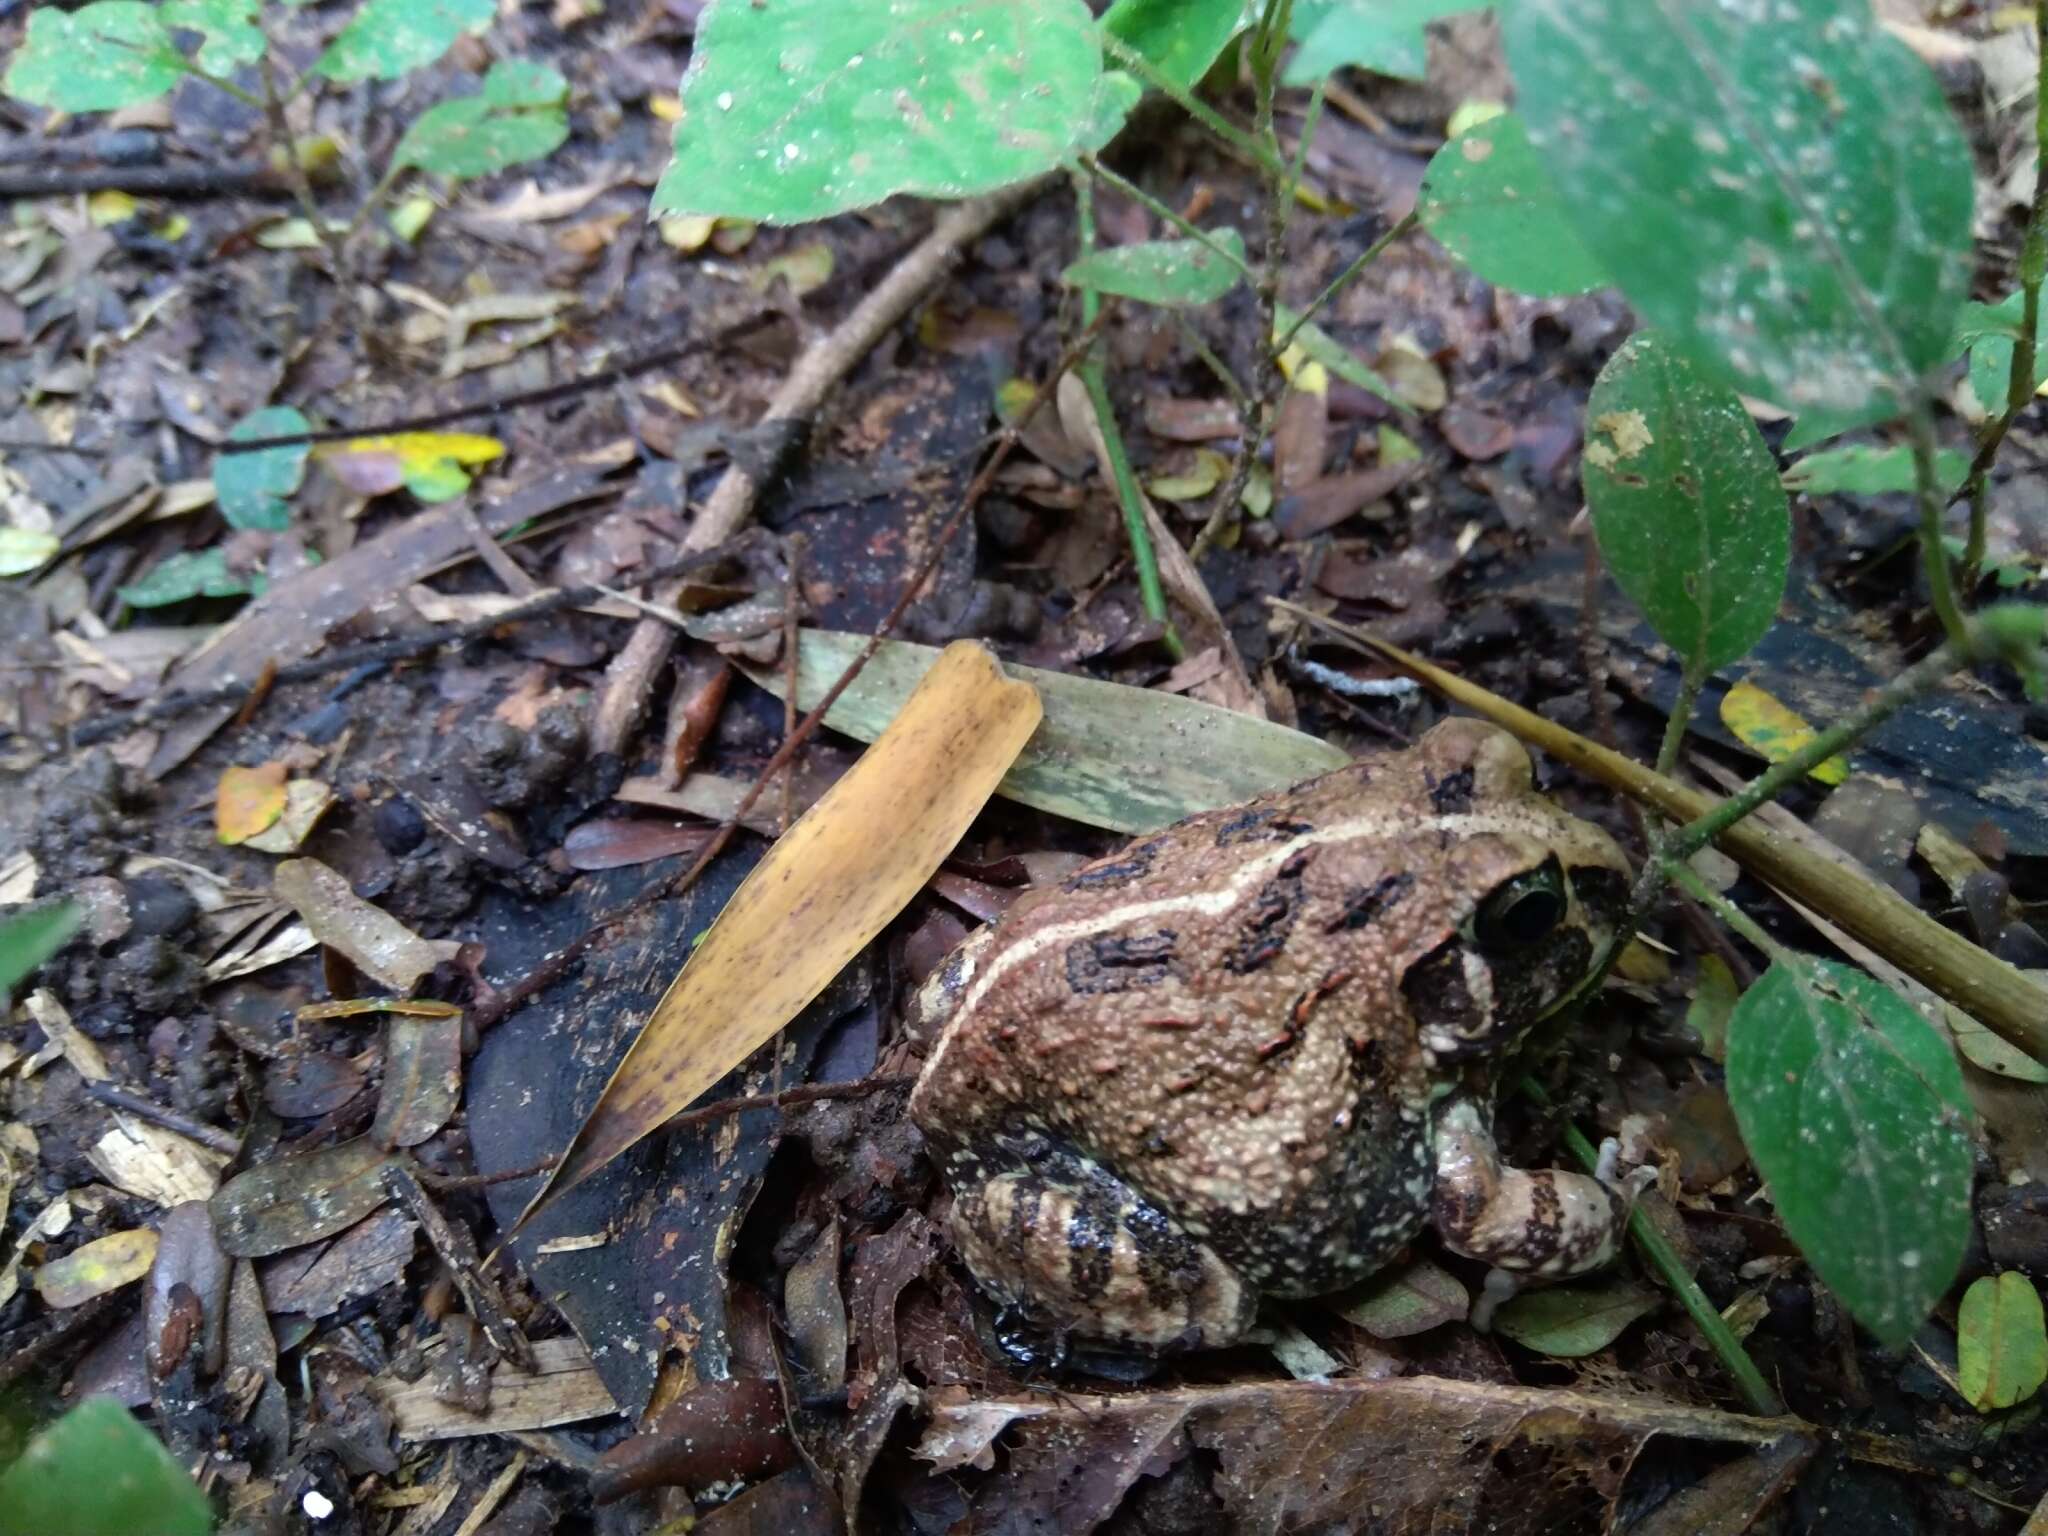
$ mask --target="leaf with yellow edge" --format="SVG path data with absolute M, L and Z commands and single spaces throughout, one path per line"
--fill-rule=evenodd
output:
M 684 1109 L 797 1015 L 903 909 L 950 853 L 1041 721 L 1041 703 L 1031 685 L 1009 679 L 987 649 L 965 640 L 950 645 L 862 758 L 782 837 L 740 885 L 657 1006 L 527 1215 L 553 1195 L 576 1185 Z
M 1722 721 L 1735 736 L 1772 763 L 1779 762 L 1805 747 L 1817 734 L 1804 718 L 1761 688 L 1744 680 L 1730 687 L 1719 708 Z M 1810 778 L 1829 786 L 1841 784 L 1849 775 L 1849 766 L 1843 758 L 1831 757 L 1812 770 Z
M 282 762 L 272 761 L 251 767 L 231 766 L 223 772 L 217 785 L 215 816 L 218 841 L 224 845 L 238 845 L 270 828 L 284 812 L 287 803 L 286 768 Z
M 142 1278 L 150 1269 L 158 1248 L 158 1233 L 144 1228 L 107 1234 L 39 1267 L 33 1283 L 46 1304 L 54 1309 L 76 1306 Z
M 474 433 L 413 432 L 358 438 L 319 450 L 319 455 L 349 488 L 365 495 L 383 494 L 403 486 L 423 501 L 447 500 L 469 489 L 469 469 L 500 459 L 505 450 L 501 440 Z

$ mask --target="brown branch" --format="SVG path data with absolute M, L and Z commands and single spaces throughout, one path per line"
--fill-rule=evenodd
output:
M 761 421 L 789 423 L 793 429 L 813 415 L 836 385 L 943 276 L 960 251 L 1023 202 L 1042 182 L 1034 181 L 997 194 L 952 206 L 939 216 L 932 229 L 834 329 L 800 356 L 767 406 Z M 657 676 L 676 644 L 673 629 L 658 619 L 642 620 L 608 669 L 593 716 L 590 738 L 593 752 L 620 755 Z M 732 464 L 695 518 L 684 543 L 685 550 L 701 550 L 723 544 L 750 519 L 761 488 L 778 470 L 799 436 L 792 430 L 775 462 L 753 473 Z M 654 601 L 665 607 L 673 603 L 673 594 L 657 590 Z
M 218 1151 L 232 1155 L 240 1150 L 240 1140 L 231 1134 L 158 1104 L 152 1100 L 123 1090 L 104 1082 L 81 1080 L 81 1087 L 87 1096 L 108 1107 L 134 1115 Z
M 295 195 L 289 179 L 262 161 L 215 165 L 141 166 L 100 166 L 52 171 L 0 172 L 0 199 L 46 199 L 108 191 L 128 192 L 137 196 L 170 199 L 199 199 L 233 196 L 253 196 L 268 199 L 289 199 Z

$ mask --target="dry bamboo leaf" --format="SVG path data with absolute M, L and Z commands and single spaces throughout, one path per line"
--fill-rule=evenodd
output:
M 142 1278 L 148 1272 L 157 1252 L 159 1240 L 157 1232 L 146 1228 L 109 1233 L 39 1267 L 33 1283 L 46 1304 L 54 1309 L 77 1306 Z
M 800 1012 L 927 882 L 987 800 L 1041 719 L 1039 698 L 1031 685 L 1007 678 L 991 653 L 971 641 L 950 645 L 861 760 L 782 837 L 740 886 L 656 1008 L 535 1204 L 579 1182 L 683 1109 Z
M 411 1382 L 389 1375 L 372 1379 L 368 1391 L 385 1406 L 401 1439 L 421 1441 L 489 1434 L 510 1434 L 615 1414 L 619 1410 L 590 1361 L 587 1349 L 573 1334 L 534 1342 L 535 1370 L 531 1375 L 502 1362 L 492 1373 L 489 1409 L 478 1415 L 437 1397 L 433 1370 Z
M 451 941 L 430 941 L 420 937 L 387 913 L 356 896 L 345 876 L 316 859 L 297 859 L 280 864 L 273 879 L 276 895 L 297 910 L 318 942 L 343 954 L 365 975 L 395 991 L 408 992 L 440 962 L 453 958 L 459 946 Z

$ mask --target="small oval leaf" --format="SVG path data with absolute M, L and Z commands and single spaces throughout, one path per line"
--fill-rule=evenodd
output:
M 1663 1299 L 1661 1293 L 1630 1281 L 1618 1279 L 1600 1283 L 1541 1289 L 1522 1293 L 1501 1306 L 1494 1318 L 1494 1330 L 1533 1351 L 1562 1358 L 1580 1358 L 1608 1347 L 1635 1321 L 1660 1307 Z
M 1221 298 L 1241 281 L 1245 247 L 1239 231 L 1227 227 L 1210 232 L 1216 244 L 1232 252 L 1239 264 L 1231 263 L 1201 241 L 1193 239 L 1148 241 L 1101 250 L 1071 264 L 1062 274 L 1062 282 L 1161 306 L 1200 305 Z
M 1705 675 L 1744 655 L 1770 627 L 1782 596 L 1789 564 L 1789 507 L 1772 456 L 1736 393 L 1706 376 L 1670 342 L 1652 332 L 1637 332 L 1599 374 L 1590 398 L 1581 473 L 1599 547 L 1617 581 L 1665 642 Z
M 1958 1378 L 1963 1395 L 1981 1413 L 2009 1408 L 2030 1399 L 2048 1378 L 2048 1329 L 2044 1329 L 2043 1305 L 2036 1287 L 2023 1274 L 2010 1272 L 1978 1278 L 1966 1291 L 1958 1314 Z
M 289 527 L 290 515 L 286 499 L 298 491 L 310 446 L 304 443 L 240 453 L 223 454 L 216 458 L 213 476 L 221 514 L 231 527 L 280 532 Z M 286 436 L 311 430 L 307 418 L 293 406 L 277 406 L 259 410 L 243 418 L 227 435 L 230 442 Z
M 1730 1018 L 1727 1063 L 1728 1094 L 1744 1139 L 1790 1237 L 1855 1318 L 1886 1347 L 1903 1347 L 1948 1287 L 1960 1264 L 1969 1231 L 1973 1160 L 1967 1098 L 1959 1067 L 1946 1042 L 1899 995 L 1851 967 L 1801 956 L 1781 958 L 1739 1000 Z
M 367 1135 L 338 1145 L 283 1157 L 242 1171 L 215 1193 L 208 1202 L 221 1250 L 235 1258 L 251 1258 L 269 1255 L 337 1234 L 377 1208 L 388 1198 L 382 1175 L 390 1155 Z

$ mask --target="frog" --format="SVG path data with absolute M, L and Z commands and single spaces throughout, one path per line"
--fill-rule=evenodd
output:
M 1590 1274 L 1613 1260 L 1646 1169 L 1623 1176 L 1611 1141 L 1593 1173 L 1504 1166 L 1494 1139 L 1496 1097 L 1517 1045 L 1599 965 L 1627 905 L 1631 867 L 1611 836 L 1536 790 L 1529 752 L 1501 727 L 1451 716 L 1401 750 L 1378 753 L 1247 803 L 1193 815 L 1026 893 L 957 948 L 918 989 L 908 1013 L 930 1046 L 907 1105 L 951 1199 L 947 1228 L 970 1274 L 1005 1316 L 1048 1338 L 1149 1357 L 1238 1344 L 1254 1331 L 1262 1304 L 1339 1293 L 1387 1268 L 1431 1225 L 1446 1248 L 1490 1266 L 1472 1317 L 1479 1324 L 1520 1287 Z

